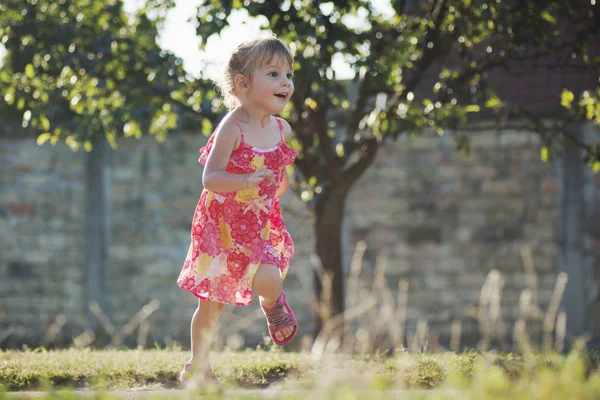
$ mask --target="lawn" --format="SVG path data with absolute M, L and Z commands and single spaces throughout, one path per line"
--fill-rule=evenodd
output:
M 286 398 L 361 399 L 367 390 L 369 399 L 396 393 L 415 393 L 411 398 L 443 399 L 452 398 L 471 399 L 600 399 L 600 352 L 575 350 L 568 354 L 552 353 L 532 353 L 528 354 L 484 352 L 472 351 L 458 354 L 450 352 L 413 353 L 403 352 L 394 355 L 362 357 L 336 354 L 315 359 L 308 353 L 292 353 L 267 349 L 213 353 L 211 357 L 214 370 L 223 382 L 224 391 L 209 398 L 251 398 L 265 387 L 286 391 Z M 51 391 L 62 389 L 87 389 L 100 392 L 107 390 L 166 390 L 178 388 L 178 372 L 188 356 L 188 352 L 170 349 L 140 350 L 52 350 L 36 349 L 30 350 L 0 352 L 0 399 L 7 397 L 6 392 L 38 390 Z M 51 393 L 45 398 L 60 399 L 73 398 L 66 394 Z M 230 394 L 241 388 L 252 389 L 234 397 Z M 109 399 L 109 395 L 95 397 Z

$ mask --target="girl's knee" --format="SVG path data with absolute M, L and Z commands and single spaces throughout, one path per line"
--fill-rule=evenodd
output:
M 281 278 L 276 276 L 269 276 L 265 277 L 260 277 L 259 279 L 255 279 L 254 281 L 254 285 L 257 290 L 259 290 L 262 288 L 274 288 L 281 287 L 282 285 Z
M 205 310 L 211 314 L 215 314 L 220 315 L 220 314 L 224 309 L 226 305 L 225 303 L 221 303 L 208 300 L 204 300 L 200 299 L 198 301 L 198 308 L 201 309 Z
M 280 292 L 282 289 L 282 282 L 280 273 L 276 266 L 268 265 L 261 265 L 254 278 L 253 285 L 255 290 L 261 295 L 265 294 L 269 295 L 275 292 Z

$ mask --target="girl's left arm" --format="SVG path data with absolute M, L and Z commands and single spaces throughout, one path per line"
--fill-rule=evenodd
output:
M 289 180 L 287 172 L 285 168 L 284 167 L 282 181 L 276 193 L 276 196 L 279 197 L 284 194 L 287 190 L 289 186 Z
M 276 193 L 277 197 L 281 196 L 286 192 L 289 187 L 289 180 L 287 172 L 284 167 L 282 181 Z M 291 126 L 289 124 L 285 119 L 281 119 L 282 124 L 283 128 L 282 134 L 283 138 L 286 142 L 291 138 L 292 132 Z

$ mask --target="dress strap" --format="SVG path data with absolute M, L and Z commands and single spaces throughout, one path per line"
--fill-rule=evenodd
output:
M 275 117 L 277 122 L 279 126 L 279 131 L 281 139 L 285 141 L 285 139 L 283 135 L 283 126 L 280 118 L 279 117 Z
M 235 123 L 238 127 L 239 128 L 241 133 L 243 133 L 243 130 L 241 126 L 237 120 L 232 116 L 230 116 L 232 115 L 228 116 L 228 120 L 229 119 Z

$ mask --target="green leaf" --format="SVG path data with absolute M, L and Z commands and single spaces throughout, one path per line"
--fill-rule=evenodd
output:
M 548 162 L 549 158 L 549 151 L 547 147 L 545 146 L 544 145 L 541 149 L 540 154 L 541 161 L 545 163 Z
M 469 138 L 465 135 L 461 135 L 457 140 L 457 148 L 463 157 L 468 158 L 470 158 L 470 142 Z
M 479 105 L 470 105 L 464 108 L 467 113 L 475 113 L 480 111 L 480 109 Z
M 596 173 L 600 172 L 600 161 L 596 161 L 596 163 L 595 161 L 592 167 L 593 172 Z
M 572 108 L 571 107 L 571 104 L 574 99 L 574 94 L 570 91 L 566 89 L 563 89 L 561 96 L 561 105 L 568 109 Z
M 92 143 L 90 141 L 86 141 L 84 144 L 84 148 L 86 152 L 91 152 L 93 148 Z
M 588 103 L 586 106 L 586 117 L 588 120 L 592 120 L 594 117 L 595 112 L 595 108 L 593 103 Z
M 315 110 L 318 106 L 317 102 L 313 99 L 311 98 L 307 98 L 305 101 L 305 105 L 312 110 Z
M 499 97 L 495 96 L 492 97 L 486 101 L 485 106 L 492 109 L 502 106 L 502 102 Z
M 14 104 L 15 97 L 14 96 L 15 91 L 14 87 L 9 87 L 6 91 L 6 93 L 4 97 L 5 102 L 10 105 Z
M 106 132 L 106 137 L 107 141 L 113 150 L 116 150 L 117 148 L 115 133 L 115 132 L 111 130 Z
M 39 117 L 40 119 L 40 123 L 44 131 L 45 130 L 49 130 L 50 128 L 50 122 L 48 118 L 45 116 L 43 115 Z
M 541 13 L 542 18 L 547 21 L 553 24 L 556 24 L 556 18 L 549 13 L 550 12 L 545 11 Z
M 27 64 L 25 68 L 25 74 L 28 78 L 32 79 L 35 75 L 35 70 L 32 64 Z
M 202 121 L 202 130 L 203 134 L 208 135 L 212 134 L 213 126 L 211 122 L 208 118 L 204 118 Z
M 50 133 L 43 133 L 39 135 L 36 142 L 38 143 L 36 144 L 40 146 L 42 145 L 52 137 L 52 134 Z
M 135 136 L 133 137 L 140 138 L 141 136 L 141 130 L 140 126 L 137 121 L 129 121 L 124 125 L 123 132 L 125 137 L 130 137 Z
M 65 143 L 74 151 L 76 151 L 78 150 L 80 146 L 76 139 L 76 136 L 74 135 L 70 135 L 65 139 Z

